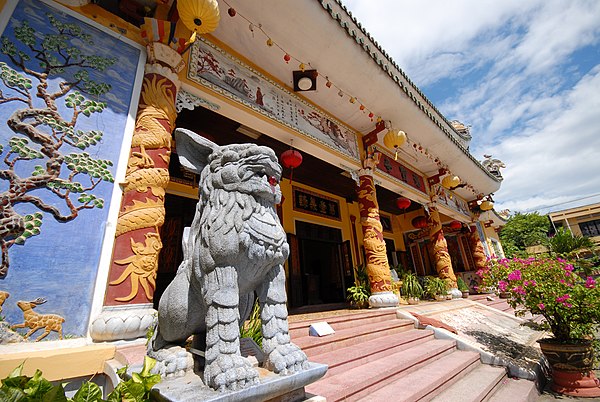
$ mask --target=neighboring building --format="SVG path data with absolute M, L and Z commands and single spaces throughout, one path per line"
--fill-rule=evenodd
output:
M 272 147 L 279 156 L 292 148 L 302 154 L 302 165 L 285 169 L 281 185 L 284 199 L 277 209 L 292 250 L 286 267 L 289 307 L 344 303 L 357 263 L 383 269 L 383 277 L 371 286 L 388 294 L 389 265 L 401 264 L 421 275 L 434 275 L 449 267 L 458 273 L 476 270 L 490 254 L 503 255 L 495 229 L 505 222 L 491 208 L 491 195 L 500 188 L 502 162 L 487 156 L 484 166 L 469 153 L 471 134 L 464 124 L 447 120 L 338 1 L 301 2 L 261 1 L 259 7 L 253 2 L 234 0 L 219 3 L 220 19 L 217 29 L 187 44 L 191 32 L 182 25 L 172 0 L 62 0 L 64 6 L 49 0 L 0 0 L 4 44 L 0 56 L 0 117 L 9 124 L 0 134 L 2 148 L 0 238 L 2 249 L 0 293 L 11 295 L 0 304 L 7 334 L 7 325 L 19 324 L 21 335 L 30 330 L 32 339 L 63 340 L 70 351 L 50 345 L 36 348 L 54 356 L 51 378 L 66 378 L 98 372 L 116 346 L 102 342 L 144 338 L 160 295 L 175 274 L 182 257 L 182 233 L 194 216 L 199 177 L 181 170 L 170 135 L 176 127 L 188 128 L 220 145 L 251 142 Z M 69 354 L 94 355 L 93 363 L 67 364 Z M 59 326 L 36 326 L 42 319 L 31 311 L 35 308 Z M 0 359 L 1 377 L 11 368 Z M 31 355 L 27 365 L 44 364 Z M 404 144 L 399 129 L 409 138 Z
M 554 228 L 562 227 L 569 230 L 575 235 L 581 235 L 589 237 L 594 241 L 596 245 L 600 245 L 600 203 L 596 203 L 594 204 L 586 205 L 582 206 L 549 213 L 548 216 Z

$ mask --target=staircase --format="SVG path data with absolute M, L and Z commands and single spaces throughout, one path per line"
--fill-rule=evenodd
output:
M 508 379 L 505 368 L 480 364 L 479 353 L 458 350 L 454 340 L 435 339 L 433 331 L 415 329 L 412 320 L 397 319 L 395 308 L 355 314 L 340 315 L 319 320 L 301 321 L 290 324 L 290 333 L 293 341 L 307 353 L 310 361 L 328 364 L 330 369 L 322 379 L 306 387 L 307 392 L 326 397 L 327 401 L 376 401 L 395 402 L 410 401 L 461 402 L 481 401 L 500 402 L 531 402 L 536 400 L 538 395 L 533 381 Z M 332 335 L 321 337 L 308 337 L 309 325 L 317 321 L 327 321 L 336 332 Z

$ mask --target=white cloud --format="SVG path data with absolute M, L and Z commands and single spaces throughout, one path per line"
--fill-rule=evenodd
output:
M 593 0 L 506 0 L 455 0 L 448 2 L 413 0 L 398 2 L 391 0 L 372 2 L 345 0 L 344 2 L 362 24 L 410 77 L 426 93 L 449 93 L 444 100 L 436 105 L 448 118 L 461 120 L 472 127 L 471 152 L 478 157 L 489 152 L 506 163 L 502 188 L 496 195 L 497 209 L 529 210 L 548 205 L 559 204 L 600 192 L 600 100 L 600 2 Z M 581 54 L 581 48 L 591 45 L 591 54 Z M 451 85 L 442 92 L 437 89 L 442 85 Z M 585 58 L 585 64 L 578 64 L 581 57 Z

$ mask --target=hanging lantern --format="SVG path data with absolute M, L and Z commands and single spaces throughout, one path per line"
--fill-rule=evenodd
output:
M 455 220 L 451 222 L 450 223 L 449 225 L 451 229 L 457 230 L 462 228 L 462 223 L 459 221 Z
M 405 197 L 400 197 L 396 199 L 396 205 L 399 209 L 404 210 L 410 207 L 411 203 L 412 203 L 411 200 Z
M 457 187 L 460 183 L 460 178 L 457 176 L 453 175 L 449 175 L 445 177 L 444 177 L 441 182 L 442 186 L 448 189 L 451 189 Z
M 492 202 L 488 200 L 485 200 L 481 202 L 480 206 L 479 206 L 481 211 L 488 211 L 492 209 L 493 209 L 494 205 L 493 202 Z
M 301 153 L 295 150 L 291 149 L 282 153 L 280 157 L 282 164 L 285 168 L 289 168 L 293 169 L 299 167 L 302 162 L 302 157 Z
M 428 226 L 427 219 L 423 216 L 418 216 L 418 217 L 413 218 L 411 222 L 412 226 L 418 229 L 422 229 Z
M 283 166 L 287 168 L 291 169 L 290 178 L 290 184 L 293 179 L 293 169 L 294 169 L 301 165 L 303 159 L 301 153 L 291 148 L 280 155 L 280 159 Z
M 291 61 L 291 57 L 290 55 L 286 53 L 284 56 L 284 59 L 286 63 L 289 63 L 290 59 Z
M 181 22 L 193 33 L 188 42 L 192 44 L 195 40 L 197 34 L 202 34 L 212 32 L 217 28 L 220 18 L 218 4 L 216 0 L 179 0 L 177 3 L 177 9 Z
M 395 151 L 395 160 L 397 160 L 397 155 L 400 147 L 406 142 L 407 138 L 406 133 L 403 131 L 398 130 L 390 129 L 384 137 L 384 143 L 386 147 L 390 149 Z

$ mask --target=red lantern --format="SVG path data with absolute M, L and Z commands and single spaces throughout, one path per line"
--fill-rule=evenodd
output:
M 302 162 L 302 155 L 296 150 L 291 149 L 282 153 L 280 157 L 282 164 L 285 168 L 289 168 L 293 169 L 299 167 Z
M 412 226 L 416 228 L 420 229 L 424 228 L 428 226 L 427 219 L 423 216 L 418 216 L 411 221 Z
M 462 223 L 459 221 L 455 220 L 451 222 L 450 223 L 449 225 L 451 229 L 457 230 L 462 228 Z
M 403 197 L 400 197 L 396 199 L 396 205 L 399 209 L 404 210 L 410 207 L 411 203 L 411 200 L 407 198 Z

